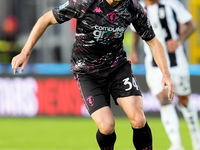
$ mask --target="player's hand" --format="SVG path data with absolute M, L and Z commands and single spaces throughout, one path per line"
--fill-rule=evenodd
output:
M 131 62 L 131 64 L 137 64 L 138 61 L 137 54 L 134 50 L 130 55 L 129 59 Z
M 29 59 L 29 57 L 25 54 L 21 52 L 21 53 L 15 56 L 12 60 L 11 65 L 14 72 L 14 74 L 18 73 L 18 67 L 21 67 L 20 70 L 19 74 L 20 73 L 21 74 L 24 70 L 25 66 L 26 66 Z
M 178 47 L 181 43 L 181 42 L 174 40 L 169 40 L 168 39 L 167 44 L 168 51 L 172 53 L 175 52 Z
M 162 84 L 162 90 L 165 90 L 165 86 L 168 86 L 168 98 L 171 102 L 174 98 L 175 92 L 175 86 L 170 76 L 168 75 L 163 75 Z

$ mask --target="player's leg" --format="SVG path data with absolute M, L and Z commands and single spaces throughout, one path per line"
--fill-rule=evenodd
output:
M 115 123 L 113 115 L 111 110 L 110 107 L 106 106 L 106 107 L 101 108 L 97 110 L 91 114 L 92 119 L 94 120 L 98 127 L 98 130 L 96 134 L 96 138 L 100 148 L 102 149 L 100 150 L 112 150 L 114 148 L 114 144 L 116 140 L 115 127 Z
M 161 117 L 161 120 L 167 135 L 171 143 L 171 148 L 168 150 L 177 150 L 175 149 L 182 150 L 183 148 L 181 142 L 181 138 L 179 130 L 179 121 L 178 117 L 174 104 L 169 101 L 168 98 L 168 91 L 166 90 L 162 91 L 161 82 L 162 78 L 162 74 L 158 67 L 153 67 L 151 68 L 147 68 L 146 80 L 149 88 L 151 91 L 152 95 L 154 95 L 158 98 L 161 105 L 160 113 Z M 176 87 L 176 82 L 175 85 Z M 175 74 L 176 76 L 176 73 Z
M 189 72 L 184 72 L 184 71 L 180 73 L 182 74 L 178 74 L 178 72 L 176 72 L 176 76 L 173 77 L 174 83 L 175 81 L 176 95 L 178 95 L 180 108 L 185 120 L 186 120 L 187 125 L 188 125 L 191 137 L 192 143 L 194 150 L 200 150 L 200 133 L 199 129 L 198 116 L 197 111 L 195 107 L 189 99 L 189 95 L 191 92 L 190 79 Z
M 142 149 L 148 150 L 152 150 L 152 137 L 151 130 L 147 123 L 143 110 L 143 106 L 142 97 L 140 96 L 130 96 L 128 97 L 119 98 L 118 97 L 117 102 L 119 105 L 124 111 L 128 117 L 130 121 L 133 131 L 133 143 L 136 149 L 139 150 L 144 150 Z
M 82 97 L 86 107 L 92 118 L 98 126 L 98 130 L 96 134 L 96 138 L 99 146 L 101 150 L 111 150 L 114 148 L 114 144 L 116 139 L 115 128 L 115 123 L 113 115 L 109 106 L 110 106 L 110 96 L 106 86 L 104 78 L 96 78 L 96 76 L 92 75 L 75 75 L 75 78 L 77 81 Z
M 179 130 L 179 121 L 177 113 L 175 109 L 175 108 L 174 104 L 169 101 L 168 98 L 167 94 L 167 90 L 164 91 L 157 95 L 158 99 L 160 100 L 161 108 L 160 110 L 161 120 L 165 130 L 171 143 L 171 148 L 170 146 L 169 150 L 180 150 L 184 149 L 181 142 L 181 138 Z
M 134 145 L 137 150 L 142 150 L 146 149 L 147 150 L 151 150 L 152 148 L 152 138 L 151 131 L 147 123 L 146 124 L 146 119 L 143 110 L 143 105 L 140 88 L 132 72 L 131 66 L 132 65 L 128 62 L 123 65 L 117 69 L 110 73 L 108 86 L 109 84 L 109 90 L 116 104 L 118 104 L 124 111 L 128 117 L 129 119 L 134 132 L 133 137 L 133 141 Z
M 189 96 L 187 95 L 185 96 L 178 96 L 179 100 L 179 105 L 180 105 L 183 116 L 187 124 L 189 129 L 192 142 L 193 148 L 195 150 L 200 150 L 200 134 L 199 127 L 198 114 L 196 108 L 189 99 Z

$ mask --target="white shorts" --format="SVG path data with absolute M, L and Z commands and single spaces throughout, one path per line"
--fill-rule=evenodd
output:
M 187 95 L 191 93 L 190 77 L 189 72 L 187 68 L 178 68 L 174 67 L 176 68 L 171 68 L 170 71 L 172 79 L 175 85 L 175 94 L 181 96 Z M 148 85 L 150 90 L 153 95 L 157 95 L 162 92 L 162 87 L 161 82 L 162 78 L 162 74 L 159 68 L 157 67 L 150 67 L 146 72 L 146 77 L 147 85 Z

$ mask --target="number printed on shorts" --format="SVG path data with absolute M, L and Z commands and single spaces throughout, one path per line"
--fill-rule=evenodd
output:
M 136 78 L 132 78 L 132 84 L 130 81 L 129 77 L 128 77 L 123 80 L 124 84 L 125 85 L 129 85 L 127 86 L 129 87 L 124 90 L 127 91 L 131 90 L 133 86 L 137 89 L 135 90 L 139 90 L 139 88 L 135 79 Z
M 134 77 L 132 77 L 132 81 L 133 85 L 136 89 L 137 90 L 139 90 L 139 87 Z

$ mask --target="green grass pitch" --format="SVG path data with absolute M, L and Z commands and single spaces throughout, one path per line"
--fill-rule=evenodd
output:
M 95 124 L 91 118 L 79 117 L 45 117 L 23 118 L 12 118 L 0 117 L 0 150 L 99 150 L 98 146 L 96 142 L 96 132 L 97 128 Z M 123 117 L 116 117 L 116 128 L 117 140 L 115 146 L 115 150 L 134 150 L 132 142 L 132 130 L 129 122 L 127 118 Z M 147 117 L 148 122 L 152 130 L 153 136 L 153 140 L 154 150 L 167 150 L 170 144 L 160 120 L 160 118 L 153 118 Z M 183 145 L 185 146 L 185 150 L 192 150 L 190 140 L 188 129 L 186 124 L 184 120 L 180 118 L 180 128 L 182 139 Z

